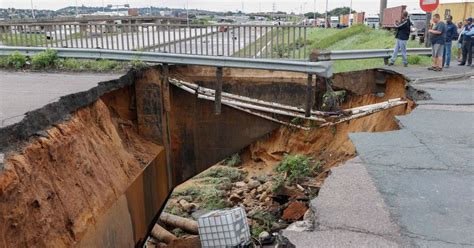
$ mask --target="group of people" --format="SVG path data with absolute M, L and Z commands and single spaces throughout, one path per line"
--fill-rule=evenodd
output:
M 473 20 L 471 17 L 466 19 L 464 24 L 460 23 L 456 26 L 452 21 L 452 16 L 447 16 L 446 23 L 442 21 L 439 14 L 434 14 L 432 20 L 432 26 L 428 31 L 431 44 L 432 44 L 432 59 L 433 63 L 429 70 L 437 71 L 441 71 L 445 68 L 449 68 L 451 61 L 451 52 L 453 42 L 457 44 L 458 52 L 458 61 L 460 66 L 472 66 L 472 61 L 474 41 L 474 29 Z M 402 54 L 402 60 L 404 67 L 408 66 L 407 54 L 406 50 L 412 24 L 409 18 L 409 14 L 405 11 L 402 16 L 402 21 L 395 23 L 396 35 L 396 43 L 395 48 L 389 62 L 389 65 L 393 65 L 398 55 L 400 50 Z

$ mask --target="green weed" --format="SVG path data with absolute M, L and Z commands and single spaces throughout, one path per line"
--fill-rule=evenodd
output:
M 49 49 L 46 50 L 46 51 L 38 53 L 38 54 L 32 57 L 32 59 L 31 63 L 33 68 L 36 69 L 41 69 L 48 68 L 54 65 L 58 57 L 57 56 L 57 51 Z
M 419 64 L 421 61 L 421 57 L 417 55 L 411 55 L 409 56 L 408 56 L 407 60 L 409 64 L 414 65 Z
M 297 181 L 302 178 L 306 177 L 313 176 L 317 170 L 321 167 L 319 162 L 313 162 L 310 157 L 305 156 L 300 154 L 294 155 L 290 155 L 286 154 L 285 157 L 277 167 L 276 171 L 280 173 L 285 173 L 288 175 L 287 182 L 290 184 Z
M 228 158 L 224 160 L 224 163 L 225 165 L 235 167 L 241 164 L 242 161 L 241 160 L 239 153 L 235 153 L 237 154 L 234 154 Z
M 16 69 L 20 69 L 23 68 L 27 61 L 26 56 L 17 51 L 16 51 L 7 57 L 7 63 L 10 67 L 11 66 Z
M 246 174 L 242 171 L 236 168 L 221 166 L 217 166 L 219 167 L 213 167 L 203 172 L 195 177 L 196 178 L 228 178 L 233 182 L 239 181 L 244 179 Z

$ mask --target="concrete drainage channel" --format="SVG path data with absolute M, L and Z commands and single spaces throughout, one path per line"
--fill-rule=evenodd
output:
M 66 96 L 59 101 L 27 114 L 21 122 L 0 129 L 1 153 L 5 154 L 0 175 L 0 209 L 4 213 L 0 230 L 3 247 L 57 247 L 78 246 L 125 247 L 145 243 L 149 246 L 166 244 L 150 235 L 157 221 L 168 235 L 167 246 L 200 245 L 199 240 L 193 230 L 159 218 L 160 211 L 192 220 L 212 209 L 242 206 L 246 211 L 252 235 L 257 238 L 265 232 L 278 231 L 297 221 L 310 217 L 311 213 L 306 213 L 308 201 L 316 196 L 331 168 L 355 156 L 355 149 L 348 137 L 349 132 L 380 132 L 398 129 L 394 116 L 408 114 L 414 107 L 413 99 L 424 93 L 405 87 L 405 78 L 392 72 L 381 70 L 369 70 L 334 75 L 331 88 L 347 92 L 339 108 L 350 109 L 400 98 L 408 102 L 337 124 L 318 128 L 314 122 L 287 116 L 270 115 L 287 125 L 224 105 L 220 115 L 214 115 L 214 103 L 173 86 L 164 90 L 162 83 L 164 74 L 160 66 L 139 71 L 132 71 L 119 79 L 103 83 L 88 91 Z M 223 92 L 265 101 L 297 107 L 305 106 L 307 76 L 296 73 L 235 69 L 223 69 Z M 215 68 L 181 66 L 170 68 L 169 77 L 210 88 L 215 84 Z M 318 78 L 314 86 L 314 108 L 322 108 L 325 102 L 326 81 Z M 176 187 L 168 200 L 171 187 Z

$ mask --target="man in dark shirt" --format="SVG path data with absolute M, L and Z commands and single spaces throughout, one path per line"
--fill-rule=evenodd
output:
M 445 68 L 449 68 L 451 59 L 452 41 L 456 39 L 457 39 L 457 29 L 456 25 L 452 22 L 452 16 L 448 15 L 446 19 L 446 34 L 444 50 L 443 57 L 443 65 Z
M 427 69 L 437 71 L 442 71 L 442 66 L 443 62 L 442 62 L 444 50 L 444 46 L 446 37 L 446 25 L 440 19 L 440 14 L 434 14 L 432 20 L 433 24 L 432 28 L 428 31 L 430 35 L 430 40 L 432 44 L 432 57 L 433 63 L 432 67 Z
M 469 67 L 472 63 L 472 50 L 473 52 L 472 45 L 474 32 L 473 17 L 472 19 L 471 17 L 466 19 L 466 24 L 463 29 L 463 30 L 460 35 L 461 35 L 460 39 L 462 40 L 462 62 L 458 65 L 462 65 L 462 66 L 467 64 Z
M 396 43 L 389 65 L 393 65 L 398 55 L 398 51 L 400 50 L 402 54 L 403 63 L 405 67 L 408 65 L 406 47 L 407 49 L 407 44 L 410 34 L 411 22 L 409 18 L 408 17 L 408 12 L 404 10 L 401 22 L 395 24 L 396 32 Z

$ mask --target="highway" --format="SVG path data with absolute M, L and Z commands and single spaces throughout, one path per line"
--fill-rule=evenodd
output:
M 156 26 L 151 26 L 147 27 L 139 27 L 139 30 L 135 32 L 111 33 L 103 33 L 99 28 L 88 31 L 88 38 L 83 37 L 74 30 L 53 31 L 48 33 L 53 39 L 48 41 L 49 45 L 55 47 L 84 48 L 98 48 L 122 50 L 144 50 L 177 53 L 224 56 L 230 56 L 241 49 L 255 41 L 265 33 L 265 29 L 242 27 L 232 28 L 225 32 L 219 32 L 219 26 L 205 27 L 187 27 L 165 30 L 156 28 Z M 70 35 L 78 36 L 77 39 L 65 39 L 63 38 Z
M 109 80 L 120 77 L 122 75 L 114 74 L 80 73 L 55 72 L 57 73 L 19 72 L 1 71 L 2 75 L 0 82 L 0 128 L 17 122 L 21 120 L 26 112 L 39 108 L 49 103 L 56 101 L 62 96 L 78 92 L 87 90 L 95 86 L 100 82 Z

